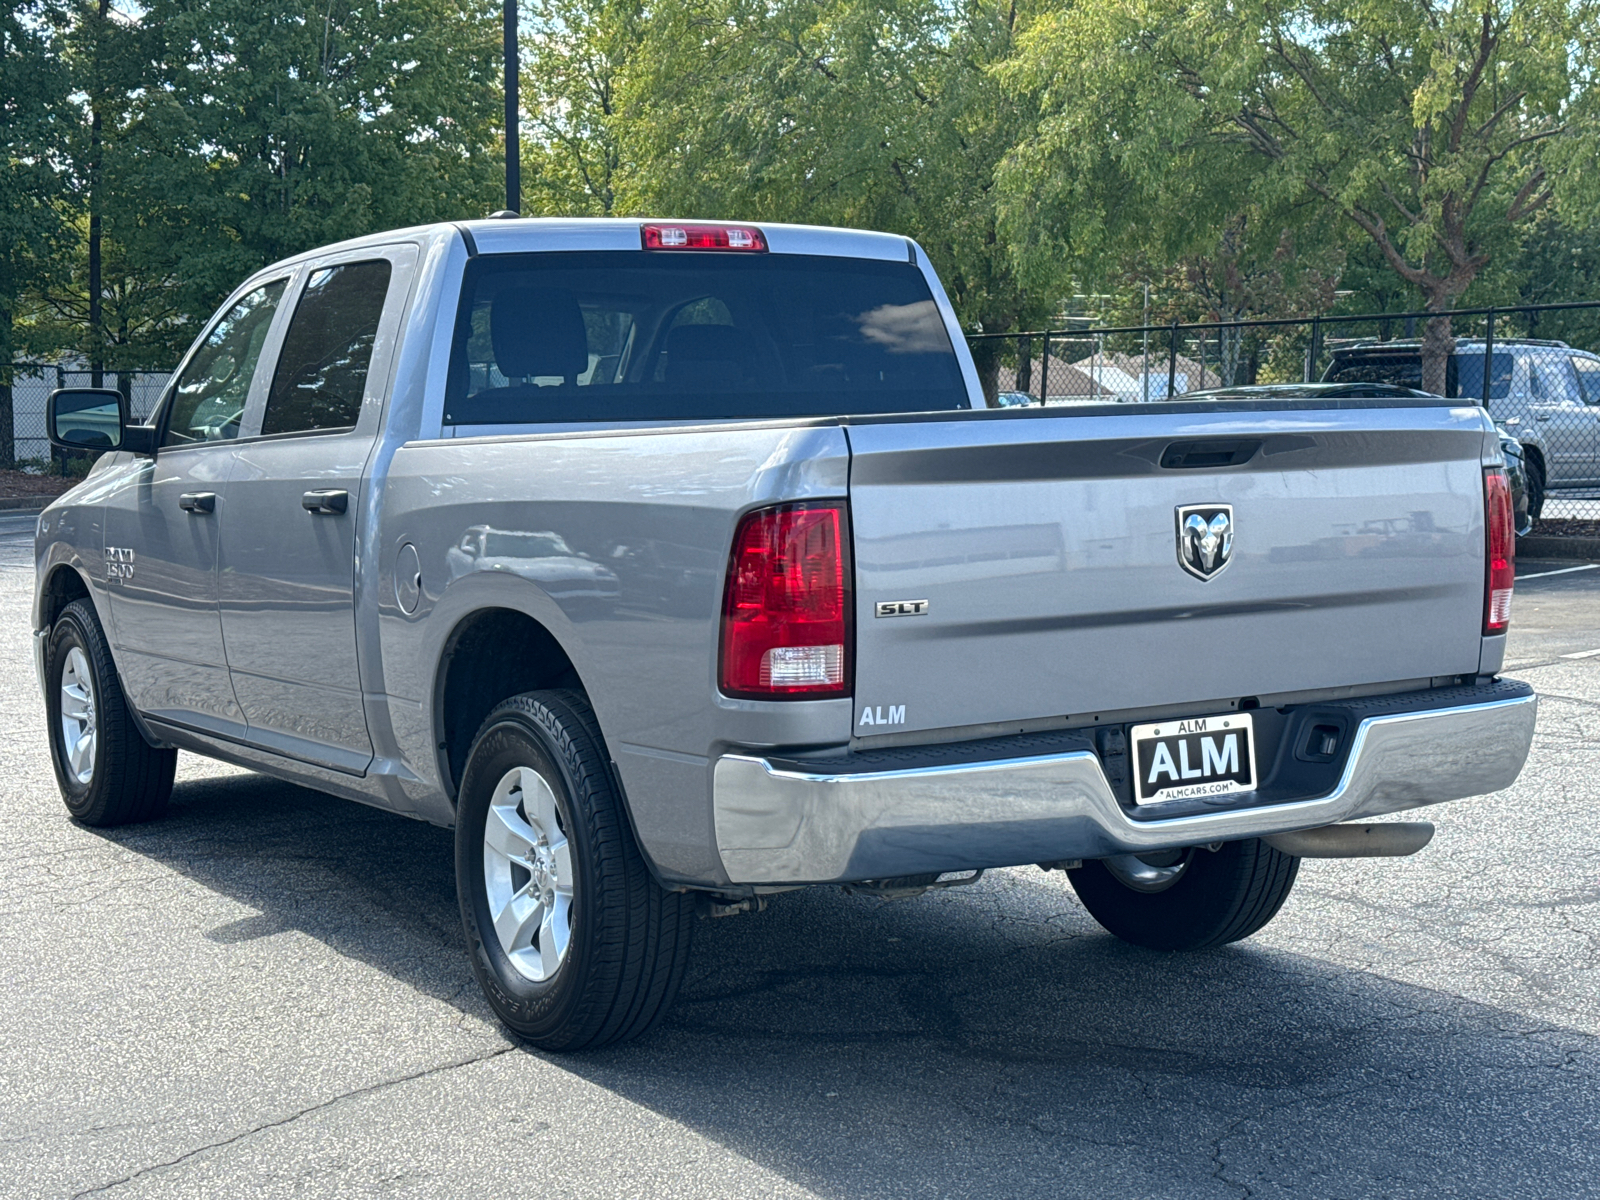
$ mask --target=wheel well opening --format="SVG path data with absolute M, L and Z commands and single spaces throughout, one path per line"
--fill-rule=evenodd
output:
M 446 785 L 453 800 L 476 732 L 495 705 L 511 696 L 532 690 L 559 687 L 582 690 L 582 685 L 568 656 L 547 629 L 525 614 L 509 609 L 487 609 L 469 616 L 456 627 L 445 647 L 436 694 L 436 726 Z
M 90 599 L 90 591 L 79 573 L 69 566 L 63 565 L 57 567 L 46 580 L 41 592 L 40 609 L 43 623 L 42 628 L 52 628 L 64 608 L 78 599 Z

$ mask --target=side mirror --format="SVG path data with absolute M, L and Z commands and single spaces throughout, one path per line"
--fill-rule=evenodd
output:
M 47 436 L 52 445 L 63 449 L 85 451 L 109 451 L 126 449 L 139 453 L 152 453 L 154 448 L 154 430 L 147 427 L 130 425 L 125 398 L 117 390 L 98 388 L 69 388 L 52 391 L 46 405 Z

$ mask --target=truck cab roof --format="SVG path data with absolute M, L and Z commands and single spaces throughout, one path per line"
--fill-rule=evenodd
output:
M 648 218 L 490 217 L 481 219 L 423 225 L 374 233 L 286 258 L 274 266 L 296 263 L 305 259 L 403 241 L 424 242 L 461 237 L 471 255 L 561 251 L 644 250 L 641 230 L 646 226 L 731 226 L 759 229 L 764 236 L 768 253 L 849 257 L 887 261 L 920 261 L 915 242 L 902 236 L 871 231 L 781 223 Z

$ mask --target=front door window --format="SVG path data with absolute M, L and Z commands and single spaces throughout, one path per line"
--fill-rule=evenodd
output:
M 186 366 L 174 390 L 163 441 L 165 447 L 236 438 L 255 370 L 286 281 L 277 280 L 255 289 L 233 306 L 214 328 Z

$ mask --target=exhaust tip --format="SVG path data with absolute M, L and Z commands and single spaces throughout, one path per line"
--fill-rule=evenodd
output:
M 1431 841 L 1435 832 L 1434 824 L 1427 822 L 1387 822 L 1375 824 L 1341 824 L 1264 836 L 1262 840 L 1280 852 L 1302 858 L 1404 857 L 1417 853 Z

